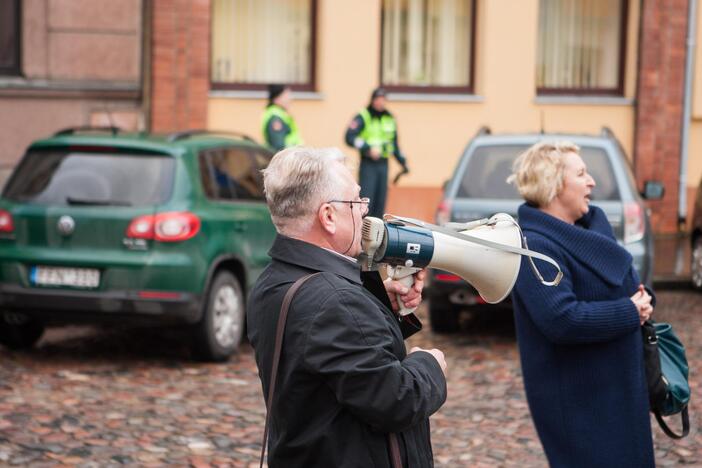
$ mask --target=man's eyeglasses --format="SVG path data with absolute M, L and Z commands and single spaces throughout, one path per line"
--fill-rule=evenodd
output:
M 329 200 L 328 203 L 348 203 L 352 210 L 354 204 L 359 204 L 360 206 L 362 216 L 364 216 L 368 213 L 369 209 L 370 198 L 366 197 L 357 200 Z

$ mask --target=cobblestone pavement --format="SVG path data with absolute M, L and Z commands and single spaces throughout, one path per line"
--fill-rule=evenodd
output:
M 89 467 L 122 466 L 256 466 L 265 409 L 250 346 L 246 345 L 227 365 L 192 363 L 178 333 L 149 330 L 98 330 L 85 327 L 51 328 L 39 348 L 28 353 L 13 353 L 0 348 L 0 466 L 76 466 Z M 449 367 L 449 397 L 445 406 L 432 418 L 433 442 L 437 467 L 544 467 L 546 462 L 529 417 L 523 391 L 510 314 L 495 312 L 466 319 L 462 333 L 448 336 L 435 335 L 427 330 L 409 340 L 408 346 L 438 347 L 445 351 Z M 686 291 L 660 291 L 656 318 L 672 322 L 686 345 L 692 371 L 693 401 L 691 406 L 692 434 L 681 442 L 668 439 L 653 422 L 658 466 L 702 466 L 702 433 L 697 429 L 701 405 L 696 397 L 702 378 L 697 371 L 702 353 L 702 295 Z

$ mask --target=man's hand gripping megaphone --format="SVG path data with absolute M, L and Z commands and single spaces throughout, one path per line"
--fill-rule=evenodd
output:
M 398 310 L 400 315 L 406 315 L 413 312 L 418 307 L 421 300 L 421 292 L 424 283 L 425 271 L 421 268 L 411 266 L 412 261 L 408 260 L 409 264 L 401 265 L 395 265 L 387 264 L 387 274 L 389 278 L 396 282 L 396 285 L 391 285 L 388 292 L 393 293 L 389 295 L 394 308 Z M 370 270 L 376 265 L 375 256 L 384 244 L 387 248 L 387 240 L 385 226 L 385 222 L 381 219 L 373 217 L 365 217 L 362 229 L 363 268 Z M 408 302 L 403 301 L 403 295 L 406 300 Z

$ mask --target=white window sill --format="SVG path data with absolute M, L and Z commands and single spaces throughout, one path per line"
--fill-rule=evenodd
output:
M 630 106 L 634 104 L 634 99 L 614 96 L 582 96 L 550 95 L 548 96 L 537 96 L 534 101 L 537 104 L 562 105 L 593 105 Z
M 111 90 L 138 91 L 140 87 L 138 82 L 103 81 L 97 80 L 57 80 L 35 79 L 28 79 L 21 77 L 0 77 L 0 88 L 30 89 L 70 90 Z
M 264 90 L 209 90 L 209 97 L 214 98 L 246 99 L 254 99 L 256 100 L 268 98 L 268 92 Z M 293 91 L 292 94 L 293 99 L 303 101 L 308 100 L 312 101 L 317 100 L 324 100 L 324 94 L 322 93 L 311 91 Z
M 484 97 L 479 95 L 471 94 L 430 93 L 416 93 L 394 92 L 388 92 L 388 100 L 398 102 L 462 102 L 477 103 L 484 102 Z
M 20 77 L 0 77 L 0 96 L 23 97 L 95 97 L 134 99 L 139 98 L 141 91 L 140 83 L 134 82 L 104 81 L 94 80 L 61 80 L 27 79 Z

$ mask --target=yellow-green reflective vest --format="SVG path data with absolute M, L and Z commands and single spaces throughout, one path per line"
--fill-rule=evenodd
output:
M 397 129 L 395 119 L 391 116 L 386 114 L 382 115 L 380 119 L 372 119 L 370 113 L 367 108 L 363 108 L 359 113 L 364 123 L 364 127 L 358 136 L 365 141 L 369 146 L 381 148 L 382 158 L 387 158 L 395 153 L 395 149 L 394 143 Z
M 295 122 L 291 115 L 286 110 L 279 106 L 274 104 L 267 107 L 264 112 L 262 119 L 262 131 L 264 140 L 269 147 L 272 146 L 268 143 L 266 130 L 268 127 L 269 121 L 274 117 L 278 117 L 289 127 L 290 131 L 285 137 L 284 142 L 285 147 L 297 146 L 303 144 L 303 142 Z

